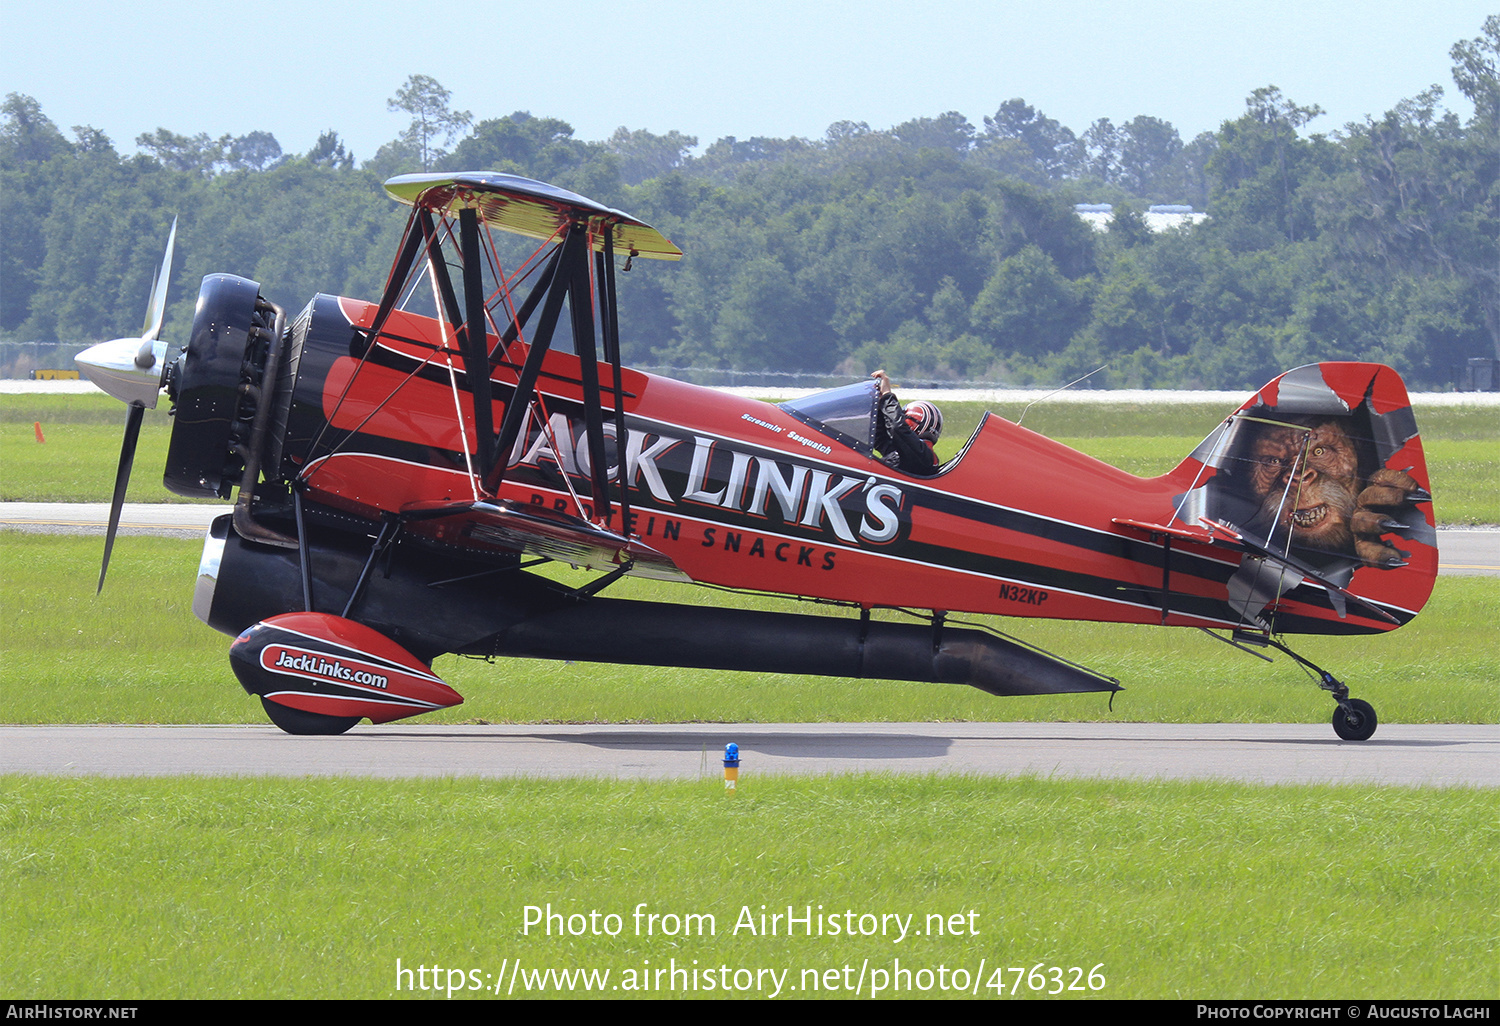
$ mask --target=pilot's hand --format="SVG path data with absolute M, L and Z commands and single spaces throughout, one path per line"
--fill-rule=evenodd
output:
M 905 423 L 904 411 L 897 397 L 891 392 L 886 392 L 881 395 L 879 405 L 880 415 L 884 425 L 886 437 L 893 439 L 899 426 Z
M 893 386 L 890 378 L 883 369 L 878 369 L 869 376 L 877 380 L 879 387 L 879 391 L 882 396 L 892 393 Z

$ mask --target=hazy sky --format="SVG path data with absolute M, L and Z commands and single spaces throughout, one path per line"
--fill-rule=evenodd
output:
M 163 127 L 182 134 L 272 131 L 286 152 L 305 152 L 323 129 L 335 128 L 360 161 L 399 133 L 406 119 L 385 103 L 414 72 L 433 76 L 452 92 L 452 105 L 484 119 L 522 109 L 567 120 L 579 139 L 603 140 L 618 126 L 695 134 L 704 145 L 724 136 L 821 137 L 830 123 L 847 118 L 881 130 L 914 117 L 959 111 L 977 127 L 1006 99 L 1018 96 L 1080 134 L 1099 116 L 1121 122 L 1142 113 L 1172 121 L 1185 140 L 1239 114 L 1251 90 L 1273 83 L 1290 99 L 1328 111 L 1309 130 L 1329 132 L 1440 83 L 1450 108 L 1467 117 L 1472 110 L 1452 85 L 1448 52 L 1454 42 L 1475 37 L 1497 0 L 1027 0 L 887 2 L 715 2 L 711 0 L 560 0 L 556 3 L 434 0 L 398 4 L 270 0 L 238 4 L 183 0 L 85 0 L 55 7 L 27 0 L 0 0 L 0 93 L 28 93 L 62 130 L 85 123 L 106 132 L 122 152 L 132 152 L 136 136 Z

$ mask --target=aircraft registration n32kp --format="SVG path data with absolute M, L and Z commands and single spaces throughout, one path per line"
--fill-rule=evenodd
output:
M 431 669 L 437 655 L 512 656 L 968 684 L 999 696 L 1116 691 L 1119 681 L 990 630 L 948 622 L 955 612 L 1200 627 L 1244 649 L 1277 648 L 1308 668 L 1336 702 L 1332 725 L 1343 739 L 1368 739 L 1377 716 L 1341 682 L 1285 645 L 1286 634 L 1362 634 L 1394 629 L 1414 617 L 1431 593 L 1438 561 L 1427 470 L 1405 386 L 1390 367 L 1330 362 L 1288 371 L 1256 392 L 1169 474 L 1140 479 L 991 414 L 933 476 L 908 475 L 880 460 L 879 386 L 871 380 L 771 406 L 621 366 L 616 300 L 616 264 L 683 255 L 652 226 L 558 187 L 502 173 L 399 176 L 385 188 L 412 211 L 383 293 L 376 302 L 320 294 L 293 318 L 245 278 L 219 273 L 204 278 L 189 339 L 177 350 L 159 340 L 173 243 L 156 278 L 143 337 L 99 344 L 77 358 L 83 373 L 130 406 L 99 586 L 104 580 L 143 411 L 165 390 L 174 410 L 164 483 L 178 495 L 238 497 L 207 535 L 192 607 L 207 624 L 234 637 L 229 659 L 239 681 L 287 732 L 338 734 L 365 717 L 378 724 L 462 702 Z M 605 589 L 624 575 L 794 596 L 843 606 L 843 616 L 782 613 L 604 597 Z M 596 572 L 587 585 L 566 585 L 535 570 L 551 560 Z M 912 624 L 871 618 L 880 607 L 914 612 Z M 498 230 L 527 240 L 507 249 Z

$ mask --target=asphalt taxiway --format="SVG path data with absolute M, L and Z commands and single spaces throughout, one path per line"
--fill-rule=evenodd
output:
M 293 737 L 269 726 L 84 726 L 0 727 L 0 772 L 92 776 L 290 776 L 396 778 L 479 777 L 683 779 L 720 778 L 724 744 L 739 744 L 743 787 L 759 776 L 869 772 L 1137 780 L 1222 780 L 1261 784 L 1356 784 L 1500 787 L 1500 725 L 1383 725 L 1369 742 L 1343 742 L 1323 724 L 933 723 L 605 725 L 464 725 L 360 726 L 338 737 Z

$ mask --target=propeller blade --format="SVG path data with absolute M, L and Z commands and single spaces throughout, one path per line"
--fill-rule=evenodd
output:
M 156 274 L 148 304 L 146 320 L 142 335 L 142 339 L 159 340 L 163 325 L 171 263 L 173 255 L 178 220 L 174 217 L 161 267 Z
M 144 405 L 132 404 L 127 407 L 127 417 L 111 505 L 102 564 L 96 594 L 101 594 L 118 526 L 145 410 Z

